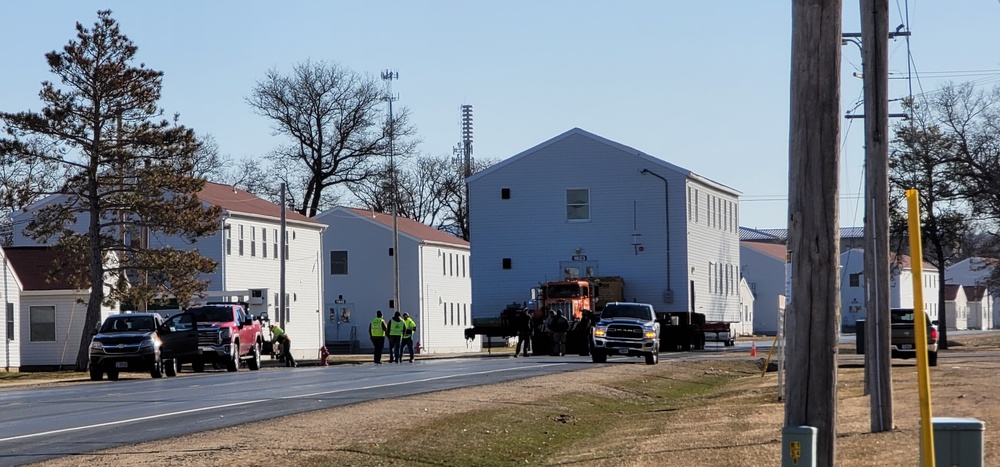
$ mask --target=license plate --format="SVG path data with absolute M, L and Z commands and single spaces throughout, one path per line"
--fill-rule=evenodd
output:
M 912 349 L 913 347 L 913 345 L 909 344 L 902 344 L 901 347 L 902 349 L 907 350 Z
M 617 351 L 621 354 L 628 354 L 628 349 L 622 348 L 624 349 L 620 349 Z
M 124 361 L 118 361 L 120 362 L 116 362 L 116 368 L 127 368 L 128 366 L 128 362 Z

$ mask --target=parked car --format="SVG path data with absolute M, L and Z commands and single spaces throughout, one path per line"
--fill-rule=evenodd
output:
M 891 358 L 916 358 L 916 350 L 922 346 L 917 345 L 916 338 L 916 314 L 914 310 L 909 308 L 895 308 L 890 310 L 891 316 Z M 936 366 L 938 354 L 938 328 L 935 322 L 932 322 L 925 311 L 926 339 L 926 345 L 928 366 Z
M 155 313 L 127 313 L 108 316 L 91 342 L 89 353 L 90 359 L 90 380 L 100 381 L 106 373 L 109 380 L 117 380 L 121 372 L 149 372 L 153 378 L 160 378 L 165 374 L 170 377 L 176 375 L 172 352 L 176 348 L 183 347 L 183 339 L 196 343 L 197 332 L 193 325 L 187 334 L 177 331 L 177 324 Z
M 249 370 L 258 370 L 261 366 L 261 353 L 264 346 L 262 327 L 259 319 L 246 312 L 243 305 L 234 303 L 212 303 L 207 305 L 192 307 L 184 311 L 179 317 L 183 317 L 185 323 L 193 323 L 197 329 L 197 342 L 192 346 L 189 341 L 184 348 L 174 349 L 174 362 L 178 368 L 181 363 L 190 363 L 194 372 L 204 371 L 205 365 L 210 364 L 218 368 L 224 368 L 228 371 L 237 371 L 241 362 L 245 362 Z

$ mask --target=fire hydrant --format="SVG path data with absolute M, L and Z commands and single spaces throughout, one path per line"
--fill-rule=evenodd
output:
M 327 366 L 328 364 L 327 358 L 330 356 L 328 349 L 324 346 L 323 345 L 320 349 L 320 366 Z

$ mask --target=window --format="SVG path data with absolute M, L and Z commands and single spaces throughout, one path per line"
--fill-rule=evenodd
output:
M 443 304 L 443 309 L 444 325 L 447 325 L 448 323 L 447 319 L 448 317 L 447 312 L 448 308 L 447 307 L 447 303 Z
M 272 250 L 274 259 L 278 259 L 279 256 L 278 251 L 278 243 L 279 237 L 276 229 L 272 229 L 272 245 L 273 249 Z
M 502 188 L 501 191 L 501 198 L 504 199 L 510 199 L 510 189 L 508 188 Z
M 447 275 L 447 259 L 446 255 L 439 250 L 439 252 L 442 258 L 442 275 Z
M 695 217 L 694 220 L 696 224 L 699 220 L 700 215 L 699 214 L 699 203 L 700 191 L 696 188 L 694 191 L 694 215 Z
M 240 224 L 239 228 L 238 239 L 238 255 L 243 256 L 244 254 L 244 226 Z
M 348 251 L 331 251 L 330 255 L 331 271 L 331 275 L 348 275 Z
M 449 253 L 448 256 L 449 271 L 448 275 L 450 276 L 454 276 L 454 255 L 451 253 Z
M 455 308 L 454 303 L 450 303 L 450 317 L 451 325 L 455 325 Z
M 255 258 L 256 254 L 256 227 L 251 225 L 250 248 L 250 256 Z
M 14 327 L 14 303 L 6 303 L 6 336 L 8 341 L 15 340 Z
M 850 274 L 849 277 L 849 286 L 852 287 L 859 287 L 860 285 L 860 278 L 861 274 L 860 273 L 856 273 L 854 274 Z
M 693 197 L 692 199 L 693 190 L 690 186 L 687 189 L 688 203 L 687 201 L 688 220 L 693 220 Z
M 503 258 L 502 261 L 502 269 L 510 269 L 512 268 L 511 263 L 511 258 Z
M 467 257 L 466 255 L 462 255 L 461 260 L 462 258 L 462 277 L 467 277 L 466 272 Z
M 231 235 L 231 225 L 226 225 L 224 228 L 226 254 L 231 256 L 231 242 L 232 244 Z
M 268 244 L 267 235 L 267 230 L 266 228 L 262 228 L 262 257 L 267 259 L 268 255 L 268 247 L 267 242 Z
M 284 250 L 284 259 L 286 262 L 289 258 L 289 249 L 290 241 L 288 232 L 286 231 L 285 235 Z
M 53 342 L 56 340 L 55 325 L 55 310 L 54 306 L 31 306 L 29 309 L 29 334 L 31 342 L 43 342 L 48 341 Z
M 590 220 L 590 210 L 589 189 L 566 189 L 566 213 L 568 221 L 585 221 Z
M 462 313 L 463 319 L 463 325 L 467 326 L 468 324 L 468 311 L 467 304 L 462 304 L 462 309 L 463 309 Z

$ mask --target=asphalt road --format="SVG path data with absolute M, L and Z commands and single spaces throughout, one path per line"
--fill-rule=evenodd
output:
M 589 358 L 581 356 L 512 358 L 508 352 L 461 358 L 428 358 L 412 363 L 375 365 L 371 363 L 291 368 L 266 368 L 260 371 L 184 373 L 179 377 L 155 379 L 143 378 L 128 379 L 129 374 L 123 374 L 120 381 L 87 382 L 83 384 L 0 389 L 0 466 L 23 464 L 257 421 L 362 402 L 500 382 L 594 367 Z M 766 357 L 773 338 L 763 338 L 753 341 L 738 341 L 734 347 L 725 347 L 720 343 L 708 343 L 705 351 L 660 353 L 661 364 L 678 359 L 749 358 L 751 346 L 755 347 L 757 359 Z M 643 364 L 639 358 L 618 357 L 609 359 L 609 364 Z
M 126 373 L 120 381 L 87 382 L 83 384 L 0 389 L 0 465 L 17 465 L 224 427 L 361 402 L 506 381 L 594 367 L 587 356 L 511 358 L 508 353 L 479 357 L 418 360 L 414 363 L 375 365 L 371 363 L 323 367 L 273 368 L 258 371 L 183 373 L 180 377 L 155 379 L 139 378 L 129 380 Z M 744 354 L 711 343 L 707 352 L 661 353 L 661 362 L 684 358 L 733 358 Z M 641 358 L 610 358 L 608 364 L 641 363 Z

